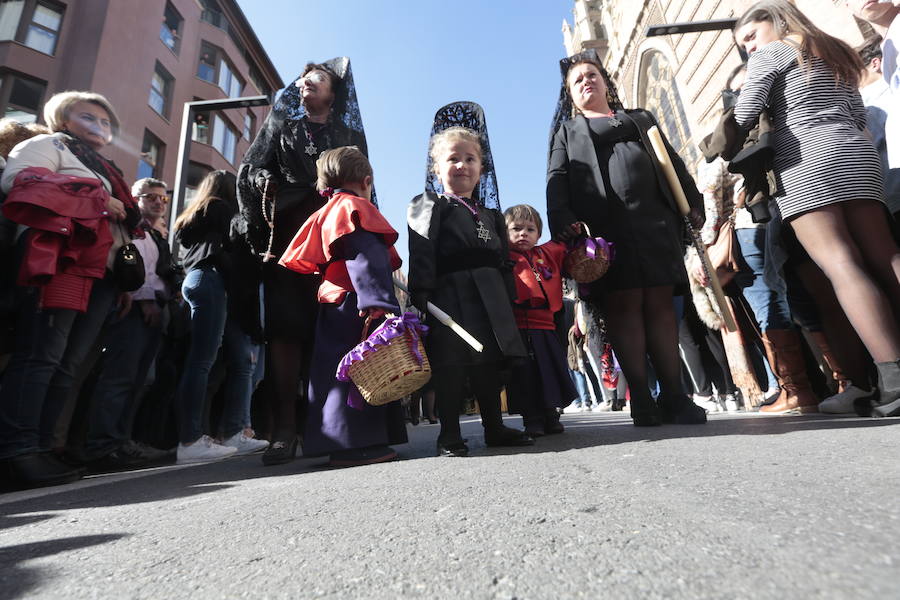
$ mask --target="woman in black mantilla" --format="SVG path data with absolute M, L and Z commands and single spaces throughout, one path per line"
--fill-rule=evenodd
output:
M 460 432 L 459 417 L 466 381 L 479 403 L 486 445 L 491 446 L 520 446 L 533 444 L 533 439 L 523 432 L 503 426 L 499 394 L 501 386 L 500 372 L 510 359 L 523 358 L 526 353 L 513 316 L 512 303 L 515 294 L 511 268 L 508 263 L 508 242 L 505 220 L 501 212 L 482 107 L 470 102 L 457 102 L 441 108 L 435 116 L 426 174 L 426 191 L 412 200 L 408 209 L 409 239 L 409 284 L 412 302 L 424 313 L 429 300 L 442 309 L 485 346 L 482 353 L 476 352 L 447 327 L 430 318 L 426 321 L 431 328 L 425 342 L 433 373 L 433 383 L 441 429 L 437 442 L 438 454 L 444 456 L 467 456 L 468 447 Z
M 649 112 L 640 109 L 624 110 L 611 80 L 593 50 L 560 61 L 563 81 L 558 109 L 551 132 L 547 190 L 548 219 L 552 235 L 568 240 L 583 233 L 585 223 L 593 234 L 615 243 L 616 257 L 606 276 L 590 285 L 590 302 L 605 318 L 607 332 L 630 386 L 632 416 L 635 426 L 657 425 L 661 422 L 705 423 L 705 412 L 690 401 L 682 389 L 673 295 L 682 294 L 688 280 L 683 264 L 683 226 L 670 191 L 656 163 L 645 132 L 657 122 Z M 666 141 L 667 147 L 693 209 L 691 219 L 702 224 L 703 199 L 680 158 Z M 658 407 L 649 394 L 646 358 L 648 354 L 658 376 L 661 388 Z
M 281 464 L 295 457 L 297 445 L 296 401 L 301 377 L 309 363 L 318 309 L 316 294 L 320 281 L 319 276 L 298 274 L 281 266 L 276 262 L 307 218 L 325 203 L 316 190 L 316 160 L 324 150 L 344 146 L 356 146 L 367 156 L 367 147 L 348 58 L 342 57 L 319 64 L 309 63 L 295 83 L 284 90 L 247 153 L 239 171 L 238 191 L 241 214 L 246 225 L 246 236 L 253 253 L 263 257 L 262 273 L 265 315 L 265 333 L 269 346 L 268 376 L 273 393 L 275 426 L 272 444 L 263 457 L 264 464 Z

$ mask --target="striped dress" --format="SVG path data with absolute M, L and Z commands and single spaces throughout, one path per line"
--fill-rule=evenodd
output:
M 851 200 L 870 199 L 884 203 L 884 188 L 879 157 L 869 138 L 865 136 L 866 114 L 858 89 L 849 85 L 837 83 L 832 70 L 821 60 L 813 57 L 809 71 L 799 67 L 795 46 L 776 40 L 753 53 L 748 62 L 746 79 L 735 110 L 736 121 L 742 128 L 749 129 L 756 124 L 760 111 L 768 105 L 773 122 L 776 151 L 774 167 L 778 188 L 776 199 L 783 218 L 788 219 L 830 204 Z

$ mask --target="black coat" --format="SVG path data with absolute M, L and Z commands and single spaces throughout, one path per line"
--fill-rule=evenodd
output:
M 433 367 L 496 363 L 508 358 L 524 357 L 526 352 L 516 325 L 512 307 L 515 292 L 510 263 L 505 219 L 498 210 L 479 207 L 477 221 L 466 207 L 447 197 L 428 192 L 413 199 L 408 207 L 409 241 L 409 285 L 413 298 L 419 302 L 426 297 L 448 314 L 485 346 L 483 353 L 477 353 L 447 327 L 428 316 L 427 323 L 431 329 L 426 339 L 426 349 Z M 487 234 L 478 235 L 478 221 L 484 224 Z
M 547 188 L 547 210 L 550 232 L 555 236 L 571 223 L 586 222 L 593 236 L 600 236 L 616 244 L 616 257 L 607 275 L 591 287 L 595 292 L 662 285 L 683 286 L 687 281 L 682 261 L 685 232 L 672 193 L 650 147 L 646 130 L 657 123 L 650 113 L 642 110 L 627 110 L 616 115 L 621 124 L 614 128 L 600 120 L 591 120 L 579 116 L 562 124 L 554 136 L 549 158 Z M 683 162 L 666 140 L 669 154 L 691 207 L 703 213 L 703 198 Z

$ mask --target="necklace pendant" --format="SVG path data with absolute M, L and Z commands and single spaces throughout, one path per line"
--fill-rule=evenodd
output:
M 305 148 L 305 153 L 311 156 L 316 154 L 318 152 L 317 148 L 311 140 L 308 145 Z
M 622 125 L 622 121 L 614 117 L 611 117 L 609 121 L 609 125 L 614 128 L 616 128 Z
M 533 271 L 534 274 L 537 282 L 542 282 L 542 279 L 540 273 L 536 271 Z
M 477 233 L 479 238 L 485 242 L 489 241 L 492 237 L 490 232 L 485 226 L 483 222 L 479 220 L 477 224 Z

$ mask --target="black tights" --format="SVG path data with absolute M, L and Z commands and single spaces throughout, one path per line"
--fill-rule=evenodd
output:
M 432 379 L 438 416 L 440 420 L 441 430 L 437 441 L 442 444 L 451 444 L 462 440 L 459 422 L 459 417 L 464 394 L 466 379 L 479 405 L 483 427 L 487 430 L 496 430 L 503 426 L 500 402 L 500 391 L 501 387 L 498 364 L 473 366 L 454 366 L 435 369 Z
M 661 393 L 672 396 L 682 394 L 680 359 L 678 348 L 678 328 L 674 310 L 672 285 L 607 292 L 603 302 L 603 309 L 608 335 L 630 389 L 632 406 L 650 402 L 647 363 L 648 354 L 660 384 Z
M 274 428 L 273 440 L 291 441 L 298 432 L 297 405 L 298 394 L 300 390 L 301 376 L 303 374 L 304 344 L 294 340 L 272 340 L 269 344 L 269 363 L 267 367 L 267 377 L 272 383 L 271 389 L 273 402 Z

